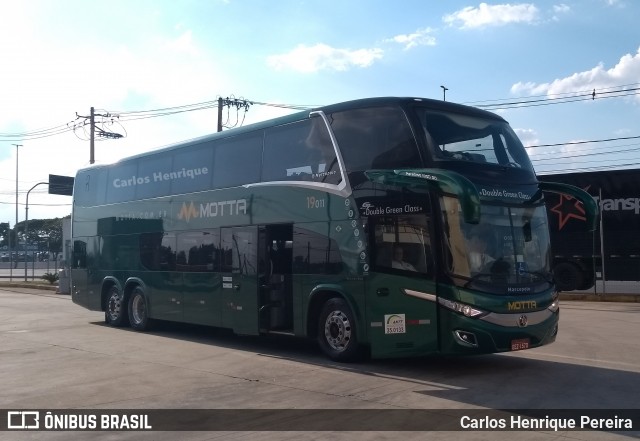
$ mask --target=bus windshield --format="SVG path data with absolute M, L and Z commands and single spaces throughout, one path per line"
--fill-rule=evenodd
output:
M 509 125 L 505 121 L 498 119 L 489 119 L 446 112 L 434 112 L 422 108 L 418 113 L 427 139 L 427 143 L 436 161 L 464 161 L 498 165 L 534 171 L 524 147 Z
M 551 282 L 549 239 L 546 212 L 543 205 L 521 207 L 502 205 L 481 205 L 481 224 L 470 224 L 463 221 L 457 199 L 444 196 L 445 238 L 450 257 L 448 271 L 452 274 L 463 278 L 465 286 L 473 285 L 474 288 L 481 290 L 485 286 L 506 294 L 518 291 L 515 285 L 531 287 L 537 285 L 546 289 Z M 530 292 L 528 287 L 524 292 Z

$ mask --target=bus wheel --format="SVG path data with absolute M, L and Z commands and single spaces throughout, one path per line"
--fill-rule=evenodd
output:
M 320 314 L 318 326 L 318 340 L 321 347 L 325 354 L 333 360 L 343 362 L 352 361 L 358 358 L 359 352 L 356 330 L 355 321 L 353 314 L 347 303 L 342 298 L 332 298 L 325 303 Z
M 148 309 L 147 300 L 142 289 L 140 287 L 136 287 L 130 295 L 128 311 L 129 315 L 129 321 L 132 328 L 139 331 L 144 331 L 150 328 L 151 321 L 148 315 Z
M 584 277 L 580 269 L 574 264 L 566 262 L 561 262 L 553 270 L 554 278 L 556 286 L 559 291 L 570 291 L 578 289 L 584 284 Z
M 121 293 L 117 286 L 112 286 L 107 295 L 107 300 L 105 310 L 105 322 L 110 325 L 115 327 L 126 326 L 128 321 L 126 302 L 125 304 L 123 293 Z

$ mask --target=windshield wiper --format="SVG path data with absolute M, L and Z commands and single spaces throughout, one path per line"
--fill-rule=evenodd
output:
M 464 284 L 463 288 L 468 288 L 471 284 L 477 281 L 482 277 L 487 277 L 490 279 L 485 282 L 489 283 L 491 282 L 491 278 L 492 274 L 490 273 L 485 273 L 481 272 L 471 276 L 471 277 L 468 281 L 468 282 Z
M 547 272 L 537 271 L 520 271 L 522 272 L 518 275 L 527 274 L 536 276 L 539 278 L 548 283 L 552 283 L 553 278 L 551 273 Z

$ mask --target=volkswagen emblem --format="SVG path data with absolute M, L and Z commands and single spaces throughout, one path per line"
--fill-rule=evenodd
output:
M 525 315 L 521 315 L 518 320 L 518 326 L 522 328 L 526 327 L 528 323 L 528 317 Z

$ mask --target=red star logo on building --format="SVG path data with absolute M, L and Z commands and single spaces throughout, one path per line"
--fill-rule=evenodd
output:
M 580 221 L 586 221 L 585 211 L 581 202 L 571 196 L 564 194 L 560 194 L 559 203 L 550 210 L 558 215 L 559 229 L 560 231 L 570 219 L 576 219 Z M 583 190 L 587 191 L 590 186 L 588 186 Z

